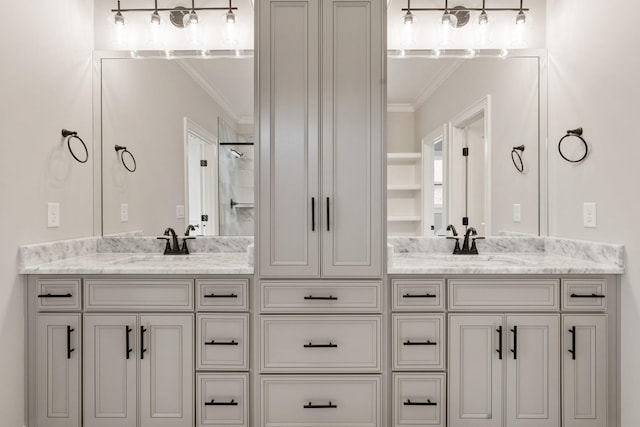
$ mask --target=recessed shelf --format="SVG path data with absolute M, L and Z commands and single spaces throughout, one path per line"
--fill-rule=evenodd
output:
M 421 190 L 421 185 L 417 184 L 392 184 L 387 186 L 387 189 L 393 191 L 414 191 Z
M 421 221 L 421 217 L 419 216 L 389 216 L 387 219 L 388 222 L 417 222 Z

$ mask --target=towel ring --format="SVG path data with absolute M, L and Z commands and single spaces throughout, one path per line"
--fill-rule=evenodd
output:
M 120 160 L 125 169 L 132 173 L 136 171 L 137 165 L 135 158 L 130 151 L 125 146 L 115 145 L 115 150 L 119 155 Z M 130 167 L 125 160 L 124 155 L 127 153 L 133 165 Z
M 64 138 L 66 138 L 69 151 L 73 158 L 80 163 L 87 163 L 89 156 L 87 147 L 85 143 L 78 135 L 76 131 L 71 131 L 66 129 L 62 129 L 61 133 Z M 81 143 L 83 148 L 85 152 L 84 158 L 83 160 L 76 155 L 71 146 L 71 139 L 77 139 Z
M 558 150 L 561 157 L 565 160 L 572 163 L 578 163 L 582 161 L 587 157 L 589 150 L 588 145 L 584 138 L 582 137 L 583 133 L 583 128 L 575 128 L 577 129 L 568 130 L 566 135 L 561 138 L 558 144 Z M 576 160 L 568 158 L 562 151 L 562 142 L 569 137 L 575 137 L 579 139 L 582 143 L 584 147 L 584 154 L 580 158 Z
M 511 152 L 511 158 L 515 168 L 521 173 L 525 172 L 524 171 L 524 166 L 522 157 L 522 153 L 526 150 L 524 145 L 520 145 L 520 146 L 513 147 L 512 151 Z

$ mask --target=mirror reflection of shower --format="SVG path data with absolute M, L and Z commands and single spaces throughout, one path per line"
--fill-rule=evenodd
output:
M 224 121 L 219 119 L 218 125 L 220 153 L 219 158 L 219 235 L 224 236 L 231 236 L 235 235 L 246 236 L 253 235 L 254 229 L 254 159 L 253 128 L 252 124 L 244 126 L 239 125 L 237 130 Z

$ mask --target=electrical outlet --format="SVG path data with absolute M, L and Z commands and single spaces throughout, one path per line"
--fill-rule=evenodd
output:
M 513 222 L 519 223 L 520 221 L 521 223 L 521 205 L 519 204 L 513 204 Z
M 128 204 L 120 204 L 120 218 L 121 222 L 128 222 L 129 219 Z
M 176 218 L 179 219 L 183 219 L 185 216 L 185 206 L 183 205 L 176 205 Z
M 50 228 L 60 227 L 60 203 L 47 203 L 47 226 Z
M 597 207 L 596 203 L 592 202 L 590 203 L 584 203 L 583 208 L 583 223 L 584 227 L 589 228 L 597 228 Z

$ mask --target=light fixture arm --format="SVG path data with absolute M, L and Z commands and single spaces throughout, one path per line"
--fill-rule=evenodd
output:
M 457 11 L 475 12 L 490 11 L 498 11 L 529 12 L 530 9 L 524 7 L 524 0 L 520 0 L 520 8 L 490 7 L 486 7 L 484 0 L 481 8 L 466 7 L 462 6 L 456 6 L 455 9 Z M 448 13 L 449 11 L 448 4 L 448 0 L 445 0 L 444 8 L 440 7 L 422 8 L 402 8 L 401 11 L 405 12 L 409 10 L 413 12 L 420 11 L 436 11 Z

